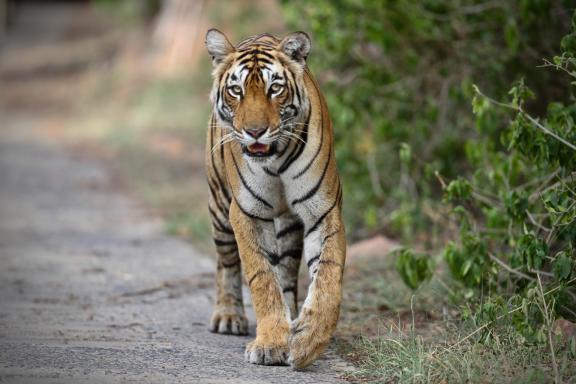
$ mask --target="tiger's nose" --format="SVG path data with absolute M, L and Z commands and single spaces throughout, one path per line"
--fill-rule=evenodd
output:
M 267 128 L 251 128 L 245 130 L 247 134 L 251 136 L 252 138 L 257 139 L 263 135 L 266 132 Z

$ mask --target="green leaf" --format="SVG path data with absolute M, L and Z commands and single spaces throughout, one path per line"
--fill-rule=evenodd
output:
M 445 193 L 445 200 L 454 202 L 461 200 L 466 200 L 470 198 L 472 193 L 472 187 L 468 181 L 459 177 L 458 179 L 451 181 L 446 187 L 444 191 Z
M 434 264 L 430 256 L 426 254 L 418 254 L 408 249 L 403 249 L 399 251 L 399 255 L 396 261 L 396 268 L 403 280 L 405 284 L 413 290 L 415 290 L 424 282 L 430 279 L 433 272 Z
M 461 270 L 461 274 L 462 276 L 466 276 L 470 270 L 473 264 L 473 260 L 471 259 L 467 259 L 464 263 Z
M 512 97 L 512 105 L 515 107 L 520 107 L 529 99 L 534 98 L 534 93 L 525 85 L 523 77 L 520 80 L 516 82 L 510 90 L 509 93 Z
M 573 260 L 569 257 L 565 251 L 562 251 L 557 254 L 553 265 L 553 269 L 555 277 L 559 280 L 568 280 L 571 274 L 573 266 Z
M 400 159 L 403 164 L 408 165 L 410 162 L 412 156 L 411 152 L 411 148 L 409 144 L 405 143 L 401 143 L 399 154 Z
M 478 89 L 474 84 L 474 88 L 477 92 L 474 96 L 472 100 L 472 109 L 473 113 L 479 117 L 483 116 L 490 106 L 490 102 L 487 98 L 480 94 Z

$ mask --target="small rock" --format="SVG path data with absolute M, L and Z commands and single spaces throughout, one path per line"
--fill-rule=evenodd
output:
M 555 333 L 559 334 L 566 338 L 569 338 L 573 336 L 576 336 L 576 323 L 573 323 L 565 319 L 557 319 L 554 323 L 553 330 L 554 328 Z
M 393 250 L 398 248 L 401 246 L 396 242 L 381 235 L 377 235 L 377 236 L 357 242 L 349 246 L 347 250 L 347 256 L 351 258 L 355 258 L 361 256 L 365 257 L 384 256 Z

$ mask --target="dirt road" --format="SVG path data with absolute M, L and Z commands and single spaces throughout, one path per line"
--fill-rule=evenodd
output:
M 65 146 L 36 133 L 46 125 L 47 112 L 31 107 L 15 110 L 9 105 L 0 106 L 0 382 L 17 383 L 337 383 L 346 364 L 329 353 L 305 372 L 297 372 L 287 367 L 265 367 L 246 364 L 243 359 L 244 345 L 254 336 L 238 337 L 210 334 L 207 325 L 214 297 L 214 262 L 183 241 L 167 236 L 162 221 L 150 216 L 137 202 L 113 188 L 105 167 L 95 161 L 73 155 Z M 36 9 L 35 20 L 73 19 L 78 6 L 65 3 L 62 9 Z M 1 92 L 25 92 L 17 80 L 12 80 Z M 18 45 L 19 51 L 30 53 L 23 44 L 29 44 L 32 50 L 35 40 L 28 35 Z M 57 43 L 58 33 L 44 34 Z M 253 312 L 248 306 L 250 318 L 254 326 Z

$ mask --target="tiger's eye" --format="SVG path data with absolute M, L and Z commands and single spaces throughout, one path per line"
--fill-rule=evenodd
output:
M 230 88 L 229 87 L 230 92 L 234 95 L 241 95 L 242 93 L 242 88 L 240 86 L 236 85 L 235 85 Z
M 283 86 L 281 84 L 275 83 L 270 86 L 270 90 L 274 93 L 279 93 L 283 88 Z

